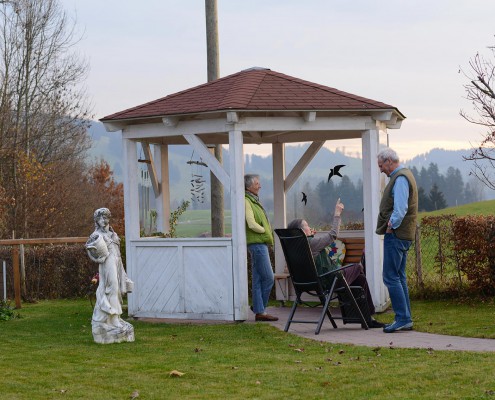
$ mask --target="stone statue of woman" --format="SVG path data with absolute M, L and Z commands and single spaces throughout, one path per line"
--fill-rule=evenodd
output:
M 131 324 L 121 319 L 122 309 L 122 295 L 132 291 L 133 282 L 127 276 L 123 266 L 120 251 L 120 239 L 109 224 L 111 213 L 107 208 L 99 208 L 94 213 L 95 230 L 91 235 L 85 245 L 89 258 L 99 264 L 99 282 L 96 292 L 96 302 L 92 318 L 92 332 L 95 343 L 107 343 L 130 342 L 134 341 L 134 330 Z

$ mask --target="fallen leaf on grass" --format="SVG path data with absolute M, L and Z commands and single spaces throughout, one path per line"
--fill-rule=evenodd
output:
M 256 385 L 260 385 L 261 383 L 258 379 L 255 383 Z
M 181 371 L 173 370 L 169 373 L 170 378 L 171 377 L 181 377 L 186 373 L 179 372 Z
M 304 352 L 304 348 L 298 348 L 294 349 L 294 351 L 300 352 Z
M 138 397 L 139 397 L 139 393 L 138 390 L 135 390 L 131 393 L 130 398 L 130 399 L 134 399 Z
M 197 353 L 202 351 L 202 349 L 197 347 L 198 348 L 196 348 L 193 350 Z

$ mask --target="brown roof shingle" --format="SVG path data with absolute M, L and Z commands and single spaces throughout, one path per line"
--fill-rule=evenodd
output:
M 358 96 L 325 86 L 300 79 L 267 69 L 251 68 L 183 91 L 103 117 L 101 121 L 113 121 L 117 120 L 199 113 L 217 111 L 238 110 L 255 111 L 268 110 L 272 111 L 283 110 L 356 110 L 396 109 L 393 106 L 377 101 Z

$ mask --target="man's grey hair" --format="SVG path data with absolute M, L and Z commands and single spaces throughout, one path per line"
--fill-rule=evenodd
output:
M 246 190 L 252 186 L 256 178 L 257 179 L 259 180 L 259 175 L 255 174 L 247 174 L 244 176 L 244 180 L 245 188 Z
M 387 147 L 383 149 L 379 152 L 377 156 L 378 160 L 383 162 L 387 160 L 392 160 L 390 161 L 399 163 L 399 157 L 396 152 L 392 149 Z
M 287 228 L 290 229 L 302 229 L 302 224 L 304 220 L 305 219 L 294 219 L 288 224 Z

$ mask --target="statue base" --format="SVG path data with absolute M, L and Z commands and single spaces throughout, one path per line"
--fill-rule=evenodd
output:
M 105 323 L 92 321 L 92 331 L 93 337 L 95 342 L 101 344 L 106 344 L 126 342 L 134 342 L 134 330 L 133 326 L 129 323 L 119 318 L 120 326 L 116 327 Z

